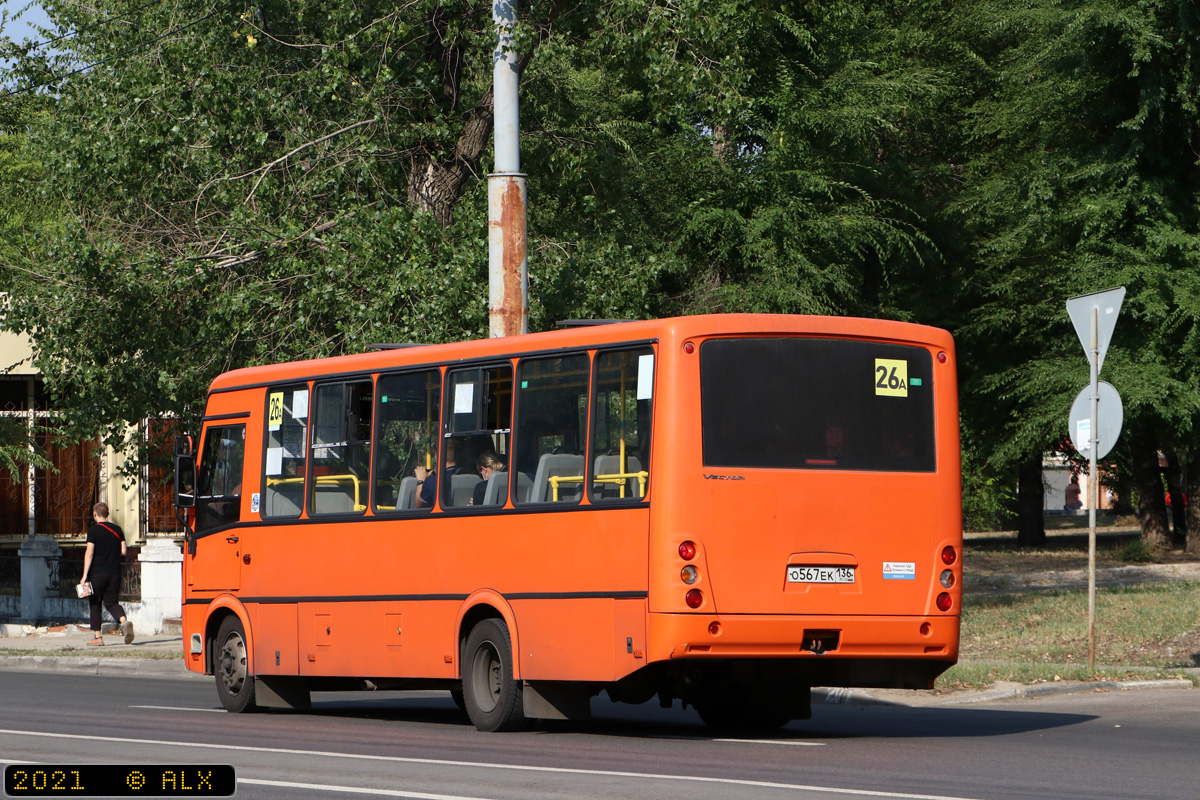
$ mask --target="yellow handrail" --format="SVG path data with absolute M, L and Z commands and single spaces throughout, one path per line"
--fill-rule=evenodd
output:
M 354 511 L 363 511 L 367 508 L 361 501 L 362 486 L 359 477 L 353 474 L 343 474 L 339 475 L 333 475 L 315 476 L 316 485 L 327 484 L 338 484 L 349 481 L 353 483 L 354 489 Z M 267 487 L 296 483 L 303 484 L 305 479 L 301 477 L 293 478 L 267 478 Z
M 638 497 L 645 497 L 645 488 L 648 478 L 647 470 L 634 473 L 616 473 L 594 476 L 594 482 L 614 484 L 619 485 L 621 498 L 625 497 L 626 480 L 630 478 L 637 478 L 639 486 Z M 560 483 L 579 483 L 585 480 L 584 476 L 550 476 L 548 480 L 551 486 L 553 503 L 558 501 L 558 489 Z

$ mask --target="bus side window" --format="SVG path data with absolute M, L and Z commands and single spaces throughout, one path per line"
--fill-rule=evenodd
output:
M 316 387 L 311 456 L 312 479 L 309 488 L 310 513 L 317 515 L 335 513 L 363 513 L 366 509 L 369 485 L 370 441 L 373 406 L 373 385 L 369 380 L 346 383 L 323 384 Z
M 490 489 L 483 482 L 479 466 L 480 457 L 487 454 L 501 465 L 507 464 L 512 410 L 512 366 L 506 363 L 502 365 L 456 370 L 449 373 L 443 459 L 444 467 L 438 488 L 442 508 L 460 508 L 475 504 L 502 505 L 508 493 L 506 469 L 498 469 L 489 479 Z
M 296 518 L 300 516 L 303 505 L 306 465 L 309 392 L 306 384 L 268 389 L 267 435 L 264 459 L 264 501 L 261 515 L 267 518 Z
M 378 426 L 375 469 L 374 502 L 378 511 L 429 510 L 429 506 L 420 507 L 417 502 L 418 485 L 414 472 L 418 464 L 433 472 L 436 462 L 438 421 L 440 412 L 441 374 L 437 369 L 418 372 L 381 376 L 378 382 L 377 421 Z
M 654 355 L 650 347 L 598 353 L 595 360 L 595 391 L 592 415 L 592 451 L 591 499 L 595 502 L 619 500 L 645 500 L 649 476 L 649 452 L 653 397 Z
M 586 473 L 585 446 L 589 376 L 588 355 L 582 354 L 557 357 L 522 359 L 519 365 L 517 411 L 512 472 L 516 480 L 516 502 L 521 503 L 578 503 L 582 498 Z
M 245 445 L 245 425 L 208 427 L 202 449 L 197 494 L 196 533 L 200 534 L 240 520 L 241 491 Z

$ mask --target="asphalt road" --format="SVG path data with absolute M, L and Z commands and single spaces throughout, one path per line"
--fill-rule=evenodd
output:
M 482 734 L 473 729 L 444 694 L 315 694 L 313 711 L 233 715 L 220 711 L 212 684 L 199 681 L 12 672 L 0 674 L 0 762 L 75 764 L 231 764 L 236 767 L 240 800 L 361 798 L 372 796 L 466 800 L 539 800 L 543 798 L 871 798 L 1169 798 L 1193 800 L 1200 795 L 1200 690 L 1170 690 L 1098 693 L 945 708 L 816 705 L 813 720 L 793 723 L 773 736 L 756 739 L 716 739 L 691 711 L 615 705 L 600 697 L 592 702 L 597 718 L 587 723 L 554 723 L 525 734 Z

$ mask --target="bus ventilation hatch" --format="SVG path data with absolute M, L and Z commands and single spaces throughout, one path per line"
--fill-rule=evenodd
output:
M 805 629 L 801 646 L 801 651 L 809 651 L 817 655 L 836 650 L 839 643 L 840 631 L 832 630 L 813 630 Z

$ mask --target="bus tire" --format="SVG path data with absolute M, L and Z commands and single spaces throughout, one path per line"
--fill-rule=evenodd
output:
M 224 708 L 233 714 L 256 711 L 254 677 L 249 673 L 247 648 L 243 624 L 237 616 L 231 615 L 223 620 L 218 630 L 215 651 L 214 672 L 218 695 Z
M 470 632 L 464 650 L 464 659 L 462 663 L 463 697 L 467 712 L 472 722 L 478 730 L 488 732 L 515 731 L 524 729 L 529 725 L 523 710 L 522 684 L 513 675 L 511 636 L 503 621 L 496 619 L 483 619 Z

